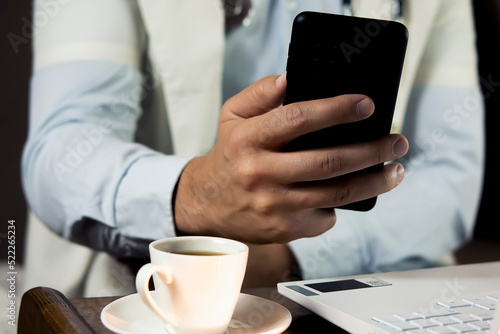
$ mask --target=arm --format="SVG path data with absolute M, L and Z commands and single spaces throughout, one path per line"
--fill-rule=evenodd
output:
M 400 161 L 406 166 L 406 180 L 394 191 L 380 197 L 375 209 L 367 213 L 338 212 L 339 222 L 335 228 L 317 238 L 296 240 L 290 244 L 306 278 L 332 276 L 422 267 L 434 264 L 444 255 L 454 250 L 471 235 L 480 194 L 483 169 L 483 113 L 482 98 L 479 94 L 472 17 L 469 1 L 443 1 L 430 39 L 422 61 L 417 80 L 410 99 L 404 133 L 410 139 L 411 152 Z
M 180 179 L 176 203 L 176 216 L 178 228 L 183 232 L 225 236 L 255 243 L 282 242 L 302 237 L 320 234 L 332 227 L 336 220 L 335 211 L 317 208 L 331 207 L 366 198 L 390 190 L 401 182 L 404 173 L 398 164 L 389 164 L 379 173 L 350 178 L 345 181 L 319 184 L 303 183 L 302 181 L 319 180 L 356 170 L 380 161 L 386 161 L 403 155 L 407 150 L 407 140 L 400 135 L 390 135 L 374 142 L 317 150 L 288 153 L 281 152 L 281 147 L 292 138 L 322 127 L 368 117 L 373 111 L 373 103 L 361 95 L 346 95 L 339 97 L 278 107 L 283 97 L 286 80 L 276 77 L 268 77 L 261 80 L 227 102 L 222 109 L 217 146 L 206 156 L 197 158 L 188 164 Z M 248 287 L 274 284 L 292 277 L 296 262 L 291 251 L 286 244 L 275 243 L 266 245 L 250 245 L 250 253 L 244 285 Z
M 121 257 L 133 256 L 146 257 L 148 240 L 174 235 L 171 208 L 172 190 L 188 159 L 160 154 L 133 142 L 137 120 L 141 114 L 140 105 L 142 76 L 138 68 L 144 36 L 140 35 L 139 18 L 133 1 L 75 1 L 60 6 L 60 11 L 42 28 L 38 29 L 34 42 L 34 57 L 35 69 L 31 84 L 30 119 L 29 135 L 23 154 L 23 183 L 29 203 L 38 216 L 53 230 L 66 238 Z M 44 1 L 35 2 L 35 11 L 44 11 Z
M 285 75 L 263 78 L 226 102 L 222 108 L 216 145 L 207 155 L 193 159 L 186 167 L 180 178 L 175 207 L 177 227 L 187 234 L 217 235 L 253 243 L 282 243 L 302 237 L 319 235 L 335 225 L 336 218 L 333 210 L 324 209 L 362 200 L 391 190 L 401 182 L 405 171 L 399 163 L 393 163 L 376 172 L 352 176 L 341 181 L 323 182 L 310 182 L 327 179 L 400 157 L 406 153 L 408 146 L 406 139 L 401 135 L 388 135 L 371 142 L 344 145 L 332 148 L 316 149 L 293 152 L 283 152 L 283 147 L 291 140 L 304 134 L 338 124 L 358 121 L 369 117 L 374 111 L 373 101 L 363 95 L 353 94 L 280 106 L 284 96 L 286 85 Z
M 374 175 L 361 175 L 328 185 L 302 182 L 329 178 L 400 157 L 407 151 L 407 141 L 402 135 L 391 135 L 372 142 L 312 151 L 282 153 L 281 149 L 288 141 L 302 134 L 336 124 L 357 121 L 370 116 L 374 107 L 371 100 L 361 95 L 350 95 L 280 107 L 286 87 L 284 76 L 264 78 L 227 102 L 222 109 L 216 146 L 206 155 L 195 158 L 186 165 L 188 159 L 162 155 L 132 142 L 139 110 L 137 100 L 120 100 L 126 90 L 136 91 L 140 77 L 133 66 L 108 59 L 102 60 L 101 48 L 97 48 L 97 59 L 87 62 L 64 59 L 65 64 L 52 64 L 37 71 L 33 80 L 32 125 L 24 156 L 24 180 L 29 199 L 38 214 L 57 232 L 68 238 L 114 255 L 137 256 L 146 254 L 146 240 L 174 235 L 170 203 L 174 186 L 182 170 L 175 205 L 177 227 L 183 233 L 221 236 L 257 243 L 284 242 L 300 237 L 317 235 L 332 227 L 335 222 L 335 215 L 319 208 L 336 206 L 371 197 L 390 190 L 400 183 L 404 173 L 400 164 L 390 164 Z M 126 39 L 136 29 L 125 24 L 113 26 L 126 33 L 119 40 Z M 48 83 L 58 82 L 59 77 L 72 78 L 66 86 L 52 88 Z M 52 40 L 65 29 L 47 30 Z M 101 130 L 101 122 L 109 117 L 112 125 Z M 98 144 L 92 144 L 91 136 L 99 129 L 103 133 L 94 138 Z M 100 6 L 93 2 L 84 10 L 91 11 Z M 402 150 L 394 150 L 396 141 L 400 144 Z M 105 19 L 100 27 L 108 32 Z M 90 2 L 74 2 L 85 7 Z M 99 20 L 94 20 L 99 32 Z M 71 22 L 71 16 L 64 19 Z

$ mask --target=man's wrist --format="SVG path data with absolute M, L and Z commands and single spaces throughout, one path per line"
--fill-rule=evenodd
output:
M 179 177 L 172 198 L 172 208 L 174 215 L 173 220 L 177 235 L 209 235 L 208 222 L 208 207 L 210 204 L 207 199 L 200 195 L 200 185 L 203 184 L 203 178 L 204 171 L 202 167 L 207 164 L 205 157 L 198 157 L 193 159 L 188 163 Z

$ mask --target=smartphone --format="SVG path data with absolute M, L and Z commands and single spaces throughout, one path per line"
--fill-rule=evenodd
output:
M 303 135 L 289 142 L 285 150 L 292 151 L 329 147 L 374 140 L 390 133 L 391 126 L 408 39 L 408 32 L 405 26 L 398 22 L 314 12 L 302 12 L 297 15 L 293 23 L 287 63 L 287 88 L 283 105 L 298 102 L 332 97 L 344 94 L 365 94 L 375 102 L 375 113 L 368 119 L 353 123 L 338 125 Z M 376 197 L 346 205 L 338 208 L 362 211 L 367 211 L 373 208 L 376 202 Z M 346 178 L 358 173 L 368 173 L 382 169 L 383 163 L 333 179 Z

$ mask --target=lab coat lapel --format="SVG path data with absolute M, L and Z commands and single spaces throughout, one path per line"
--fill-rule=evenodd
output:
M 167 103 L 167 111 L 172 131 L 174 149 L 176 154 L 199 154 L 209 150 L 215 141 L 218 115 L 220 109 L 224 40 L 224 27 L 223 12 L 219 1 L 195 0 L 139 0 L 145 26 L 148 32 L 150 41 L 150 51 L 157 69 L 162 75 L 164 92 Z M 405 23 L 408 28 L 410 36 L 396 107 L 393 125 L 393 131 L 397 132 L 401 130 L 411 90 L 415 80 L 421 57 L 441 1 L 437 0 L 408 0 L 405 4 Z M 390 19 L 389 0 L 353 0 L 354 13 L 359 16 Z
M 218 120 L 221 104 L 222 75 L 224 40 L 224 27 L 223 10 L 220 1 L 198 0 L 139 0 L 143 21 L 149 37 L 149 51 L 155 67 L 155 71 L 161 78 L 175 154 L 186 155 L 196 155 L 205 153 L 215 144 Z
M 393 124 L 393 132 L 400 132 L 405 118 L 405 114 L 412 87 L 413 87 L 421 59 L 436 15 L 441 2 L 440 0 L 407 0 L 405 3 L 404 22 L 409 31 L 409 41 L 396 106 Z M 353 0 L 353 7 L 355 15 L 359 16 L 386 19 L 391 19 L 389 0 Z

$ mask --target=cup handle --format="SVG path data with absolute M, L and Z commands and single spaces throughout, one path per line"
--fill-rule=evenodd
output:
M 141 299 L 152 311 L 162 318 L 165 322 L 170 324 L 175 327 L 179 326 L 178 325 L 178 321 L 174 315 L 161 309 L 152 297 L 149 288 L 149 282 L 153 274 L 157 273 L 162 282 L 167 285 L 171 284 L 173 281 L 173 277 L 171 273 L 164 267 L 151 263 L 147 263 L 139 269 L 136 279 L 136 288 Z

